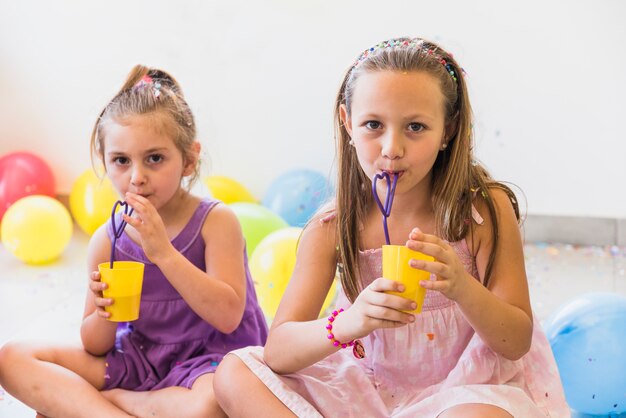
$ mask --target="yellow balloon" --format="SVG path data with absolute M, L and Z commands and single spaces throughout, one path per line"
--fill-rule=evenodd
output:
M 82 173 L 73 184 L 69 199 L 69 204 L 72 215 L 81 229 L 89 235 L 91 235 L 103 224 L 111 217 L 111 211 L 114 204 L 119 198 L 109 179 L 105 177 L 102 181 L 95 173 L 90 169 Z
M 29 264 L 44 264 L 55 260 L 64 250 L 71 238 L 73 228 L 71 216 L 65 207 L 57 200 L 47 196 L 39 195 L 33 195 L 18 200 L 8 208 L 2 220 L 1 229 L 1 239 L 6 249 L 19 259 Z
M 204 181 L 211 193 L 212 197 L 218 199 L 227 204 L 239 202 L 243 202 L 258 203 L 257 199 L 240 183 L 233 179 L 225 176 L 217 176 L 215 175 L 206 177 Z
M 254 282 L 258 300 L 265 315 L 269 318 L 274 318 L 282 297 L 292 275 L 296 262 L 296 248 L 302 229 L 298 227 L 282 228 L 268 235 L 259 243 L 251 257 L 249 265 Z M 326 310 L 334 300 L 336 295 L 336 287 L 334 281 L 323 303 L 320 315 L 324 315 Z

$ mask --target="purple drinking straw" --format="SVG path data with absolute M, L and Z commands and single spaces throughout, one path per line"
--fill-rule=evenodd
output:
M 131 216 L 133 212 L 133 208 L 129 208 L 128 203 L 120 201 L 116 201 L 113 207 L 111 215 L 111 219 L 114 235 L 111 249 L 110 262 L 110 268 L 113 269 L 115 254 L 116 241 L 122 234 L 128 222 L 122 221 L 118 228 L 116 225 L 115 216 L 118 206 L 124 207 L 124 214 Z
M 378 173 L 374 176 L 372 184 L 372 191 L 376 202 L 383 215 L 383 226 L 387 245 L 390 245 L 390 241 L 387 222 L 387 218 L 391 215 L 390 214 L 398 178 L 398 174 L 394 172 L 393 184 L 391 181 L 389 173 L 385 172 Z M 384 207 L 378 195 L 376 186 L 377 180 L 385 178 L 387 185 L 387 192 Z

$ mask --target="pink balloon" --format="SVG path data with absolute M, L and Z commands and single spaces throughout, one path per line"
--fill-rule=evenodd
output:
M 47 163 L 37 156 L 28 152 L 12 152 L 0 158 L 0 220 L 8 208 L 16 201 L 24 197 L 32 195 L 46 195 L 51 197 L 55 197 L 55 182 L 53 174 Z

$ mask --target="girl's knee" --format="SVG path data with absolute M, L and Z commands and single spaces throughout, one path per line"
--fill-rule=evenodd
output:
M 12 357 L 14 350 L 12 343 L 8 343 L 0 348 L 0 382 L 2 382 L 2 377 L 4 374 L 4 370 L 7 366 L 7 365 L 12 363 L 11 357 Z
M 14 363 L 16 359 L 21 358 L 34 356 L 34 352 L 32 346 L 29 344 L 21 342 L 9 342 L 0 348 L 0 369 L 1 369 L 8 364 Z
M 208 417 L 217 418 L 226 416 L 217 402 L 214 391 L 214 375 L 207 374 L 200 377 L 193 386 L 191 390 L 192 397 L 189 404 L 195 406 L 185 413 L 185 416 L 196 418 L 203 418 Z
M 198 409 L 196 414 L 193 414 L 194 417 L 201 418 L 210 417 L 214 418 L 221 417 L 226 417 L 215 397 L 214 392 L 204 395 L 198 405 L 199 405 Z
M 55 354 L 59 349 L 51 346 L 47 346 L 31 342 L 12 341 L 4 345 L 0 350 L 0 366 L 5 363 L 12 363 L 15 361 L 32 359 L 33 360 L 40 360 L 54 362 Z
M 461 404 L 450 408 L 441 413 L 437 418 L 480 418 L 484 417 L 497 418 L 514 418 L 510 414 L 503 409 L 495 405 L 487 404 L 471 403 L 473 404 Z
M 31 346 L 28 344 L 20 342 L 9 342 L 0 348 L 0 384 L 6 379 L 10 379 L 10 372 L 16 370 L 19 365 L 24 365 L 24 360 L 28 360 L 30 358 L 34 358 L 34 352 Z
M 224 413 L 217 402 L 213 393 L 204 393 L 202 394 L 198 394 L 191 399 L 191 403 L 185 411 L 184 416 L 188 418 L 204 418 L 209 417 L 213 418 L 222 417 L 227 417 Z
M 214 395 L 220 404 L 228 403 L 230 399 L 236 399 L 242 386 L 240 382 L 247 377 L 245 376 L 252 373 L 248 367 L 243 362 L 240 358 L 235 355 L 230 354 L 230 355 L 225 356 L 216 370 L 213 382 L 213 387 Z

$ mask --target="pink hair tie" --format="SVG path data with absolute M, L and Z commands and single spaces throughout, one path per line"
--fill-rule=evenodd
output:
M 134 86 L 135 89 L 137 89 L 153 83 L 153 78 L 148 75 L 144 75 Z
M 152 92 L 155 98 L 158 99 L 160 95 L 161 83 L 157 80 L 156 82 L 150 75 L 144 75 L 135 85 L 133 88 L 135 90 L 140 89 L 145 87 L 152 88 Z
M 328 318 L 328 324 L 325 328 L 329 331 L 327 337 L 335 347 L 347 348 L 348 347 L 353 347 L 353 354 L 357 359 L 361 359 L 365 357 L 365 350 L 363 345 L 361 341 L 357 339 L 351 341 L 347 343 L 341 343 L 340 341 L 336 340 L 332 332 L 334 319 L 345 309 L 341 308 L 337 311 L 338 310 L 334 310 Z

